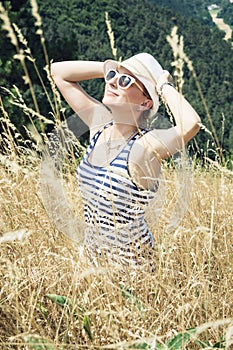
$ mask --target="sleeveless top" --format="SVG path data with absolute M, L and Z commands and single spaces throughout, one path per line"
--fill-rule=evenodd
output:
M 145 208 L 154 196 L 157 189 L 157 182 L 153 190 L 140 190 L 133 182 L 130 176 L 128 168 L 128 160 L 130 151 L 135 141 L 149 130 L 147 129 L 142 130 L 133 136 L 113 160 L 108 165 L 101 167 L 92 165 L 89 161 L 89 157 L 100 135 L 104 129 L 112 124 L 112 122 L 107 124 L 93 136 L 84 156 L 76 172 L 80 190 L 84 206 L 84 213 L 86 224 L 85 240 L 84 244 L 89 251 L 96 252 L 100 254 L 108 252 L 111 257 L 115 255 L 123 261 L 134 261 L 155 244 L 151 233 L 144 217 L 145 212 Z

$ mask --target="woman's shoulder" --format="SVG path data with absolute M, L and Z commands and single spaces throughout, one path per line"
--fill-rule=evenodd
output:
M 182 139 L 177 131 L 176 127 L 171 127 L 167 129 L 154 129 L 150 130 L 137 139 L 132 150 L 132 157 L 147 157 L 151 158 L 152 157 L 156 157 L 160 161 L 170 156 L 175 153 L 182 148 Z

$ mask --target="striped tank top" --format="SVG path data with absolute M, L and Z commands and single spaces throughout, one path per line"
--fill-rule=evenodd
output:
M 146 251 L 154 246 L 153 237 L 144 217 L 146 207 L 150 201 L 154 196 L 157 188 L 155 183 L 155 190 L 140 190 L 133 182 L 130 176 L 128 168 L 128 162 L 129 154 L 134 142 L 149 130 L 142 130 L 132 137 L 118 154 L 107 166 L 101 167 L 92 165 L 89 161 L 89 157 L 100 135 L 106 127 L 113 123 L 108 123 L 94 135 L 77 170 L 77 177 L 84 207 L 84 213 L 86 224 L 85 240 L 84 245 L 90 251 L 102 254 L 108 252 L 111 256 L 115 255 L 124 261 L 135 261 Z

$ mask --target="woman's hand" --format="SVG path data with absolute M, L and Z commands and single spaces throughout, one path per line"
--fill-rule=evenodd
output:
M 160 75 L 158 80 L 157 81 L 156 87 L 158 95 L 162 96 L 163 88 L 166 84 L 173 86 L 173 79 L 171 75 L 167 70 L 163 70 L 163 73 Z

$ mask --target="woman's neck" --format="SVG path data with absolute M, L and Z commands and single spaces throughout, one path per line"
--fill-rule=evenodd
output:
M 113 139 L 126 138 L 130 135 L 129 134 L 137 130 L 138 129 L 138 125 L 135 125 L 137 124 L 130 122 L 132 123 L 121 122 L 117 121 L 113 121 L 113 124 L 111 130 L 111 138 Z
M 117 128 L 122 129 L 120 128 L 128 129 L 131 127 L 136 127 L 138 126 L 138 122 L 140 118 L 141 112 L 136 109 L 135 105 L 128 104 L 126 105 L 122 105 L 122 108 L 119 104 L 109 107 L 111 108 L 112 116 L 113 121 Z

